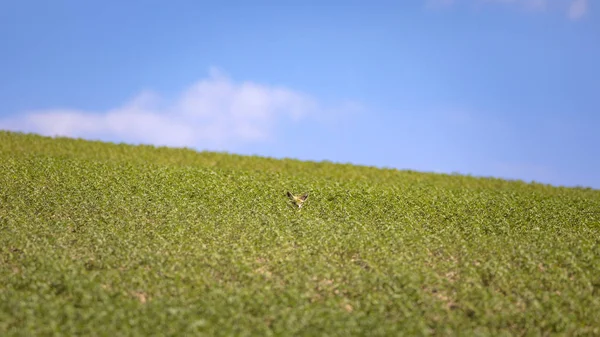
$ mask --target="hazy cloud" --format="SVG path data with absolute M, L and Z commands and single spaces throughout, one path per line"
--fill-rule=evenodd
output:
M 526 182 L 530 182 L 534 181 L 539 182 L 557 181 L 558 175 L 551 167 L 531 163 L 515 162 L 496 162 L 491 168 L 492 176 L 508 179 L 513 179 L 522 180 Z
M 209 77 L 192 85 L 171 101 L 165 101 L 160 95 L 150 92 L 141 93 L 122 106 L 106 111 L 95 112 L 72 109 L 48 109 L 36 111 L 27 111 L 16 116 L 0 119 L 0 128 L 18 131 L 31 132 L 52 136 L 64 136 L 160 145 L 217 148 L 248 142 L 260 142 L 272 138 L 276 129 L 288 123 L 293 123 L 309 117 L 323 121 L 323 114 L 344 113 L 340 110 L 353 110 L 354 105 L 342 104 L 339 109 L 322 107 L 315 99 L 306 94 L 283 87 L 271 86 L 250 82 L 236 82 L 215 69 L 211 69 Z
M 479 7 L 485 5 L 489 6 L 493 4 L 502 5 L 508 5 L 523 9 L 534 11 L 543 11 L 548 10 L 564 11 L 570 19 L 575 20 L 579 19 L 588 13 L 588 0 L 556 0 L 552 1 L 548 0 L 425 0 L 426 8 L 442 8 L 460 4 L 473 5 Z
M 570 19 L 575 20 L 579 19 L 585 15 L 588 9 L 587 2 L 587 0 L 573 0 L 570 5 L 568 11 L 568 16 Z
M 426 7 L 434 9 L 435 8 L 441 8 L 449 6 L 454 4 L 455 2 L 455 0 L 426 0 Z
M 546 8 L 547 4 L 547 0 L 479 0 L 480 2 L 493 3 L 498 3 L 511 4 L 520 6 L 524 8 L 535 10 L 542 10 Z

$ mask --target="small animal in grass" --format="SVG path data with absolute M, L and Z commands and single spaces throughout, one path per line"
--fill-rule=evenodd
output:
M 301 209 L 304 203 L 307 199 L 308 197 L 308 193 L 298 196 L 293 195 L 292 193 L 288 191 L 287 194 L 288 197 L 291 201 L 294 206 L 298 207 L 298 209 Z

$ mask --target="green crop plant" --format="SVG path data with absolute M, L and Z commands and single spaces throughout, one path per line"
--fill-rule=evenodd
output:
M 113 336 L 130 335 L 284 336 L 555 335 L 600 335 L 600 191 L 587 188 L 570 188 L 496 179 L 286 159 L 277 159 L 161 147 L 116 144 L 0 131 L 0 336 L 72 335 Z M 311 193 L 301 212 L 291 211 L 287 190 Z

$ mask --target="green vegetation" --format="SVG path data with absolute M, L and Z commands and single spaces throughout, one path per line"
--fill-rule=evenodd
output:
M 0 132 L 0 335 L 170 335 L 341 336 L 364 335 L 600 335 L 600 191 L 455 175 L 432 174 L 327 163 L 306 162 L 97 142 Z M 291 207 L 286 191 L 310 194 L 301 210 Z

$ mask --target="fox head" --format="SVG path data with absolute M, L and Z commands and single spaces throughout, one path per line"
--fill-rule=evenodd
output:
M 308 197 L 308 193 L 298 196 L 295 196 L 290 192 L 288 190 L 287 195 L 290 200 L 291 200 L 292 204 L 298 207 L 299 208 L 301 208 L 303 204 L 307 199 Z

